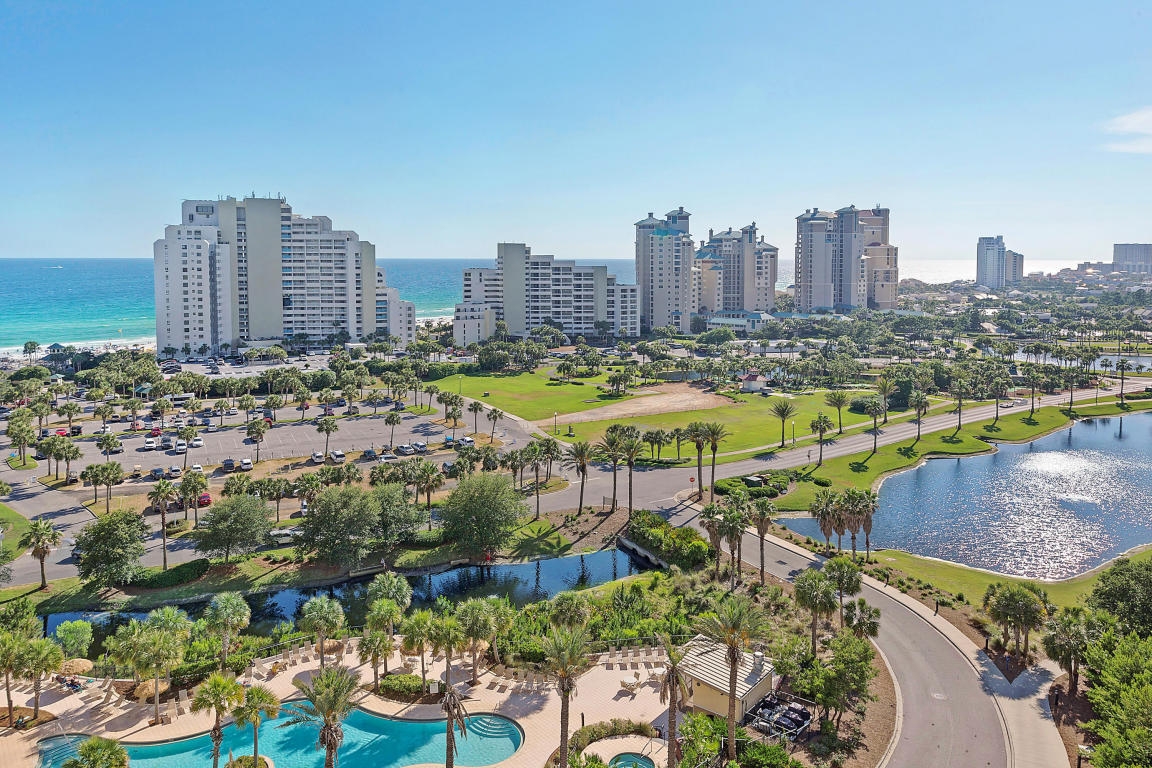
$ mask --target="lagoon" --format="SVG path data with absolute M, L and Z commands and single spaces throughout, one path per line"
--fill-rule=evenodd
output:
M 995 453 L 961 458 L 932 459 L 917 468 L 887 478 L 880 488 L 880 509 L 873 522 L 872 547 L 892 548 L 1016 576 L 1043 579 L 1063 579 L 1086 572 L 1136 547 L 1152 543 L 1152 414 L 1142 413 L 1118 417 L 1087 419 L 1027 444 L 1001 444 Z M 781 520 L 791 530 L 819 541 L 824 539 L 812 518 Z

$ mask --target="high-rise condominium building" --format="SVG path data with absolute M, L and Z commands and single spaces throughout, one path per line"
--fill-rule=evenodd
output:
M 795 250 L 795 286 L 796 308 L 801 312 L 850 310 L 865 307 L 880 309 L 895 309 L 895 287 L 898 283 L 898 249 L 889 242 L 890 211 L 886 208 L 858 209 L 853 205 L 832 212 L 810 209 L 798 217 Z
M 730 228 L 720 232 L 709 231 L 708 239 L 697 252 L 697 266 L 702 269 L 705 261 L 720 264 L 721 301 L 718 306 L 705 301 L 705 295 L 701 295 L 692 311 L 701 311 L 705 306 L 710 311 L 740 311 L 771 312 L 775 306 L 775 286 L 778 264 L 778 249 L 757 236 L 757 228 L 754 222 L 738 230 Z M 702 275 L 701 280 L 702 289 L 705 280 Z
M 1128 244 L 1114 244 L 1113 267 L 1114 271 L 1141 274 L 1152 274 L 1152 244 L 1126 243 Z
M 672 325 L 684 334 L 690 331 L 691 315 L 697 309 L 696 290 L 699 282 L 693 274 L 695 247 L 689 232 L 689 213 L 681 208 L 668 213 L 663 220 L 656 219 L 651 212 L 644 220 L 636 222 L 635 258 L 637 282 L 640 294 L 640 322 L 644 330 Z
M 375 287 L 375 326 L 377 336 L 386 335 L 392 338 L 397 348 L 402 349 L 416 340 L 416 323 L 414 303 L 400 299 L 398 288 L 387 286 L 386 276 L 383 269 L 377 267 Z
M 510 336 L 525 337 L 536 327 L 552 325 L 571 337 L 599 335 L 598 322 L 605 322 L 607 330 L 618 336 L 631 337 L 639 335 L 639 308 L 637 286 L 617 284 L 615 276 L 607 274 L 606 266 L 581 266 L 570 260 L 560 260 L 550 255 L 532 254 L 529 247 L 521 243 L 500 243 L 497 247 L 496 269 L 469 269 L 464 272 L 464 301 L 456 306 L 454 317 L 454 339 L 461 345 L 484 340 L 492 335 L 497 320 L 504 320 Z
M 1018 284 L 1023 278 L 1023 255 L 1006 249 L 1002 235 L 979 237 L 977 247 L 977 269 L 976 284 L 995 290 L 1011 285 Z
M 165 228 L 165 237 L 154 244 L 155 286 L 158 349 L 221 352 L 250 341 L 305 337 L 319 343 L 333 336 L 355 340 L 375 332 L 375 247 L 352 231 L 333 230 L 329 217 L 306 218 L 295 214 L 283 198 L 228 198 L 219 201 L 193 200 L 183 202 L 180 224 Z

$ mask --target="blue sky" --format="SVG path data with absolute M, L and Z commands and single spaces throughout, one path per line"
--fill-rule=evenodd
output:
M 905 274 L 929 276 L 943 260 L 973 258 L 977 236 L 1003 233 L 1010 247 L 1038 260 L 1110 259 L 1112 242 L 1152 241 L 1152 7 L 1140 2 L 803 3 L 216 3 L 195 3 L 2 2 L 0 11 L 0 257 L 146 256 L 185 198 L 281 192 L 304 215 L 322 214 L 376 242 L 381 256 L 493 257 L 497 240 L 526 241 L 538 251 L 583 259 L 631 257 L 634 220 L 683 205 L 694 214 L 694 234 L 754 221 L 790 257 L 796 216 L 809 206 L 888 205 Z

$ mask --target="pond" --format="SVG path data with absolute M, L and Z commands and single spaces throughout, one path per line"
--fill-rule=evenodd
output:
M 1064 579 L 1097 567 L 1133 548 L 1152 542 L 1152 414 L 1143 413 L 1120 417 L 1088 419 L 1027 444 L 999 445 L 997 453 L 961 458 L 933 459 L 918 468 L 887 478 L 880 489 L 880 509 L 874 519 L 872 537 L 873 547 L 893 548 L 1012 575 L 1044 579 Z M 823 541 L 813 518 L 782 520 L 792 531 Z
M 481 566 L 464 566 L 434 574 L 408 577 L 413 589 L 413 605 L 429 605 L 442 595 L 456 602 L 473 597 L 506 596 L 516 607 L 548 599 L 565 590 L 589 588 L 650 569 L 648 565 L 622 550 L 607 549 L 587 554 L 544 559 L 531 562 Z M 340 601 L 345 610 L 348 626 L 363 625 L 366 608 L 366 587 L 371 577 L 366 577 L 331 586 L 302 589 L 287 589 L 276 592 L 244 595 L 252 610 L 250 633 L 267 635 L 280 622 L 294 620 L 307 600 L 318 595 L 329 595 Z M 142 618 L 144 613 L 126 612 L 63 612 L 45 615 L 45 632 L 51 636 L 60 622 L 82 618 L 92 623 L 94 634 L 93 653 L 98 652 L 105 637 L 133 618 Z M 181 606 L 194 618 L 204 609 L 205 603 Z

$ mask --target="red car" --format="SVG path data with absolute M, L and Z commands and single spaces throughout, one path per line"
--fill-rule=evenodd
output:
M 159 427 L 154 427 L 149 433 L 151 437 L 159 437 L 162 435 L 162 431 Z
M 211 496 L 207 493 L 202 493 L 198 498 L 198 506 L 201 507 L 209 506 L 212 502 Z
M 55 432 L 56 436 L 67 437 L 69 433 L 66 429 L 61 428 L 56 430 Z

